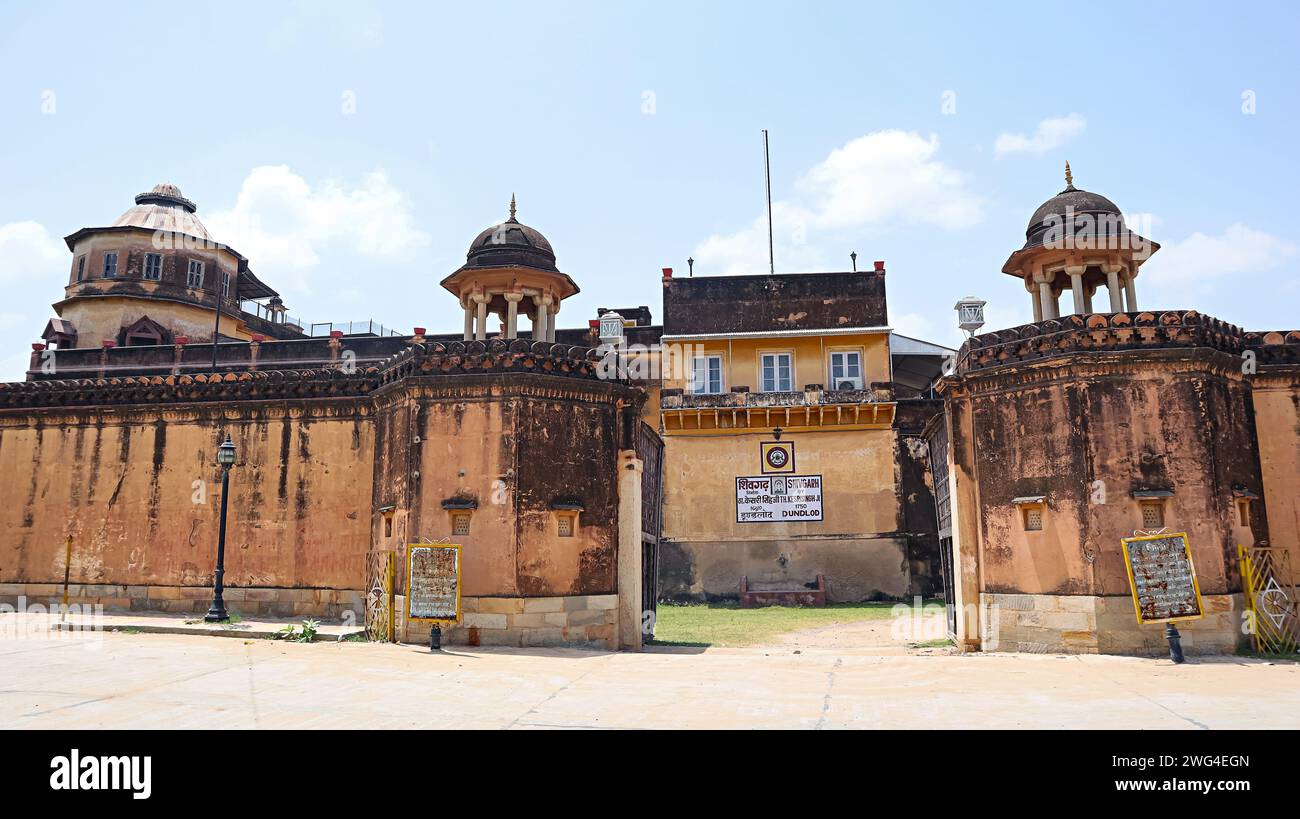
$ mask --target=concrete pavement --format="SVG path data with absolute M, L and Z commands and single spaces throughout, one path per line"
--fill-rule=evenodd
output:
M 1177 668 L 1167 660 L 1095 656 L 887 654 L 868 648 L 652 649 L 639 655 L 560 649 L 454 649 L 431 655 L 425 647 L 360 643 L 301 644 L 163 634 L 102 633 L 76 636 L 6 636 L 0 643 L 0 728 L 822 728 L 1300 728 L 1300 665 L 1233 658 L 1197 659 Z

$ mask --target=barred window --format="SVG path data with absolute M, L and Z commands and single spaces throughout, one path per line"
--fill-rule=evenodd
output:
M 144 259 L 144 269 L 143 274 L 144 278 L 152 280 L 160 280 L 162 269 L 162 255 L 157 253 L 146 253 Z
M 453 534 L 459 536 L 470 534 L 470 521 L 471 515 L 468 513 L 457 513 L 453 515 Z

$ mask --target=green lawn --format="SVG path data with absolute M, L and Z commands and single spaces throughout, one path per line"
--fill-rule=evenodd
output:
M 736 601 L 723 603 L 683 605 L 659 603 L 657 612 L 654 644 L 709 646 L 752 646 L 767 643 L 775 636 L 794 631 L 872 620 L 891 620 L 895 602 L 832 604 L 823 607 L 770 607 L 742 609 Z

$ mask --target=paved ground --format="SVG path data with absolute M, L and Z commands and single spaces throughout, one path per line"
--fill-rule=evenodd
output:
M 60 637 L 14 635 L 0 637 L 0 728 L 310 728 L 314 727 L 421 728 L 1053 728 L 1300 728 L 1300 665 L 1229 658 L 1193 661 L 1179 668 L 1164 660 L 1086 656 L 916 654 L 877 647 L 816 647 L 827 635 L 765 649 L 655 649 L 635 655 L 570 650 L 452 649 L 434 656 L 424 647 L 341 642 L 306 644 L 182 635 L 115 633 Z

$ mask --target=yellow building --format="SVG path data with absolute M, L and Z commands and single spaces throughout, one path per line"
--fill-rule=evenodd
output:
M 924 448 L 909 447 L 905 441 L 938 407 L 894 380 L 882 263 L 874 271 L 675 279 L 665 271 L 662 387 L 657 420 L 665 442 L 663 524 L 659 571 L 661 594 L 672 599 L 736 597 L 743 580 L 750 591 L 783 593 L 822 588 L 830 601 L 894 598 L 929 592 L 937 544 Z M 944 348 L 911 341 L 908 358 L 937 375 Z M 900 403 L 914 419 L 899 429 Z

